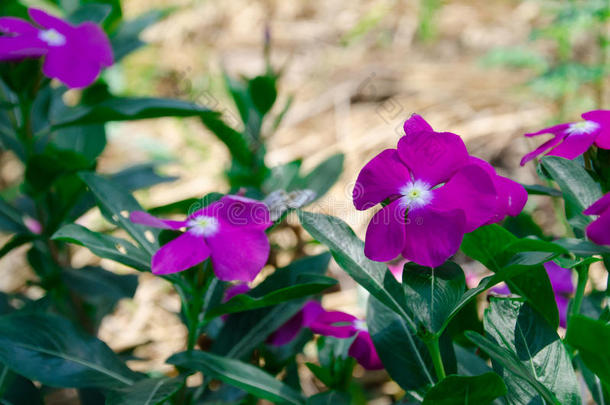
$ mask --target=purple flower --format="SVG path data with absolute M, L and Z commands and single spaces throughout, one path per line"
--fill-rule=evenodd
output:
M 365 253 L 368 258 L 377 261 L 389 261 L 401 254 L 405 258 L 421 265 L 435 267 L 440 265 L 457 252 L 464 234 L 473 231 L 483 225 L 498 221 L 508 214 L 513 215 L 522 209 L 525 191 L 517 184 L 496 174 L 494 170 L 475 158 L 470 157 L 462 140 L 458 135 L 446 132 L 436 133 L 419 115 L 413 115 L 404 125 L 406 135 L 399 140 L 397 149 L 386 149 L 366 164 L 359 174 L 353 194 L 354 204 L 357 209 L 364 210 L 383 202 L 385 206 L 375 214 L 368 226 L 365 243 Z
M 572 278 L 572 273 L 570 269 L 566 269 L 561 267 L 554 262 L 551 261 L 544 264 L 546 270 L 549 277 L 554 294 L 559 314 L 560 326 L 565 328 L 567 324 L 567 312 L 570 299 L 575 290 Z M 503 284 L 492 288 L 492 292 L 503 295 L 508 295 L 511 293 L 509 287 L 505 284 Z
M 159 219 L 145 212 L 137 211 L 131 214 L 131 222 L 159 228 L 178 230 L 186 228 L 185 232 L 159 249 L 153 257 L 151 266 L 153 274 L 162 275 L 183 271 L 204 261 L 210 257 L 215 274 L 220 280 L 227 281 L 239 280 L 245 282 L 251 282 L 264 266 L 268 258 L 270 247 L 265 231 L 271 224 L 267 206 L 261 202 L 233 195 L 227 196 L 192 214 L 185 221 L 178 221 Z
M 600 245 L 610 245 L 610 193 L 608 193 L 588 208 L 583 213 L 586 215 L 599 215 L 598 219 L 594 221 L 587 227 L 586 232 L 589 239 Z
M 583 121 L 579 122 L 559 124 L 548 128 L 543 129 L 537 132 L 525 134 L 526 138 L 546 134 L 552 134 L 555 136 L 544 143 L 538 148 L 524 156 L 521 161 L 522 166 L 528 162 L 543 154 L 554 156 L 559 156 L 571 160 L 579 156 L 588 150 L 594 143 L 599 147 L 605 149 L 610 149 L 610 111 L 606 110 L 595 110 L 582 114 Z
M 94 82 L 102 68 L 113 65 L 113 55 L 111 46 L 107 36 L 99 26 L 91 22 L 87 22 L 74 26 L 63 20 L 46 13 L 42 10 L 31 8 L 29 14 L 33 21 L 39 24 L 39 28 L 21 19 L 13 17 L 0 17 L 0 33 L 4 34 L 0 39 L 0 60 L 19 60 L 25 58 L 31 58 L 44 57 L 43 72 L 46 76 L 60 80 L 69 87 L 74 88 L 86 87 Z
M 364 321 L 346 313 L 338 311 L 325 311 L 318 301 L 308 301 L 300 311 L 269 337 L 268 343 L 276 346 L 280 346 L 291 342 L 300 332 L 303 328 L 307 327 L 311 329 L 313 333 L 343 339 L 355 337 L 348 351 L 348 355 L 355 358 L 363 367 L 369 370 L 383 369 L 383 365 L 378 356 Z

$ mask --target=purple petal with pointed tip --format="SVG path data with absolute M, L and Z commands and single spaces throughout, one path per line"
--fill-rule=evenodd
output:
M 38 29 L 24 19 L 13 17 L 0 17 L 0 31 L 7 34 L 29 34 L 38 35 Z
M 307 302 L 302 309 L 268 338 L 267 342 L 272 345 L 279 346 L 289 343 L 299 334 L 304 327 L 309 327 L 324 310 L 319 302 L 311 300 Z
M 29 8 L 28 12 L 32 20 L 41 26 L 48 29 L 55 29 L 62 34 L 69 29 L 73 28 L 70 24 L 65 21 L 46 12 L 40 9 L 33 8 Z
M 583 212 L 586 215 L 601 215 L 605 211 L 610 208 L 610 193 L 608 193 L 602 197 L 589 207 Z
M 586 152 L 594 143 L 598 133 L 598 131 L 594 131 L 593 133 L 587 134 L 588 133 L 580 134 L 571 134 L 564 138 L 563 142 L 546 154 L 550 156 L 557 156 L 572 160 Z
M 600 124 L 600 128 L 598 130 L 598 134 L 595 142 L 598 147 L 605 149 L 610 149 L 610 110 L 594 110 L 589 112 L 582 114 L 582 118 L 586 120 L 594 121 Z
M 314 333 L 326 336 L 330 336 L 338 338 L 347 338 L 352 336 L 357 333 L 358 330 L 354 327 L 354 323 L 358 318 L 346 313 L 338 311 L 328 311 L 320 314 L 309 326 Z
M 610 245 L 610 209 L 608 209 L 596 220 L 590 223 L 586 229 L 587 237 L 591 240 L 597 244 L 602 245 Z
M 523 166 L 530 161 L 534 160 L 537 157 L 543 154 L 560 143 L 565 137 L 565 135 L 556 135 L 550 139 L 545 142 L 540 146 L 533 151 L 525 155 L 521 160 L 520 165 Z
M 130 221 L 134 223 L 157 228 L 178 230 L 187 226 L 186 221 L 180 221 L 161 219 L 157 218 L 146 212 L 142 211 L 135 211 L 130 214 Z
M 403 162 L 399 159 L 396 149 L 386 149 L 369 161 L 359 173 L 353 192 L 353 199 L 356 209 L 361 210 L 368 209 L 378 204 L 387 198 L 398 196 L 401 188 L 407 184 L 411 178 L 409 171 Z
M 367 370 L 379 370 L 384 368 L 384 367 L 377 353 L 370 335 L 367 331 L 360 331 L 348 350 L 348 354 L 353 357 Z
M 418 114 L 412 114 L 410 118 L 406 120 L 403 126 L 406 135 L 422 132 L 434 132 L 433 128 Z
M 396 200 L 374 214 L 369 224 L 366 233 L 364 253 L 370 259 L 376 261 L 383 262 L 391 260 L 397 257 L 404 248 L 406 228 L 405 220 L 406 207 L 402 204 L 400 200 Z
M 265 230 L 272 224 L 268 207 L 263 203 L 259 201 L 244 197 L 232 195 L 228 195 L 223 197 L 218 201 L 210 205 L 208 210 L 204 209 L 205 212 L 214 212 L 213 216 L 220 218 L 234 227 L 245 227 Z
M 162 275 L 174 273 L 186 270 L 206 260 L 210 256 L 210 251 L 203 238 L 195 236 L 188 232 L 186 232 L 163 246 L 156 252 L 152 259 L 152 272 L 157 275 Z
M 469 157 L 464 143 L 458 135 L 451 133 L 419 132 L 406 135 L 401 138 L 398 143 L 398 153 L 401 159 L 411 171 L 415 180 L 421 180 L 425 182 L 430 186 L 435 186 L 449 180 L 459 168 L 468 163 Z

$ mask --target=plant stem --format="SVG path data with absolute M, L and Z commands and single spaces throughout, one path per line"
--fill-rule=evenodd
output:
M 431 339 L 424 341 L 428 349 L 432 359 L 437 377 L 439 382 L 443 380 L 446 376 L 446 375 L 440 351 L 439 340 L 439 336 L 435 336 Z
M 581 307 L 584 296 L 585 289 L 588 279 L 589 267 L 588 263 L 577 267 L 578 278 L 576 291 L 571 310 L 569 315 L 579 315 Z

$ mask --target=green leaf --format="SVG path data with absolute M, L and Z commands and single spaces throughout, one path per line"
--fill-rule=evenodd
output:
M 465 277 L 461 268 L 453 262 L 448 262 L 436 268 L 423 267 L 411 262 L 404 265 L 403 274 L 403 285 L 407 307 L 414 316 L 418 324 L 418 331 L 423 327 L 428 333 L 437 334 L 442 332 L 450 315 L 460 300 L 466 289 Z
M 136 211 L 143 210 L 134 197 L 123 188 L 111 181 L 91 172 L 82 172 L 78 175 L 87 185 L 95 197 L 100 210 L 106 219 L 112 223 L 118 225 L 126 231 L 152 256 L 158 248 L 157 239 L 160 232 L 161 231 L 132 223 L 129 218 L 131 212 Z
M 82 156 L 89 162 L 94 161 L 102 152 L 106 145 L 106 137 L 105 126 L 98 124 L 75 126 L 54 131 L 50 143 L 56 150 L 67 150 L 75 152 Z
M 310 189 L 316 193 L 316 200 L 324 196 L 337 181 L 339 178 L 343 170 L 344 158 L 344 154 L 336 154 L 321 163 L 309 173 L 291 184 L 288 190 L 305 189 Z
M 603 196 L 600 185 L 594 181 L 585 169 L 575 161 L 569 160 L 555 156 L 546 156 L 542 158 L 541 163 L 561 189 L 566 203 L 566 214 L 570 222 L 573 226 L 582 230 L 591 222 L 591 218 L 581 213 Z
M 82 170 L 89 170 L 93 168 L 93 163 L 80 154 L 70 150 L 59 150 L 51 147 L 46 149 L 44 153 L 33 155 L 28 162 L 25 173 L 26 182 L 29 187 L 36 192 L 41 192 L 49 189 L 57 179 L 63 176 L 75 173 Z
M 561 197 L 562 195 L 561 191 L 557 190 L 557 189 L 540 185 L 523 185 L 529 195 L 544 195 L 554 197 Z
M 73 24 L 76 25 L 89 21 L 93 22 L 99 25 L 108 17 L 112 10 L 112 6 L 105 4 L 84 4 L 68 16 L 68 21 Z
M 450 375 L 430 389 L 424 398 L 423 405 L 479 405 L 488 404 L 497 398 L 506 394 L 507 388 L 499 375 L 493 372 L 489 372 L 478 376 L 466 376 Z
M 606 390 L 610 390 L 610 349 L 607 344 L 610 338 L 610 325 L 602 321 L 587 318 L 581 315 L 570 316 L 566 338 L 566 342 L 571 346 L 578 349 L 580 357 L 587 367 L 601 379 L 605 386 Z
M 276 78 L 272 76 L 258 76 L 248 81 L 248 93 L 255 107 L 261 116 L 263 116 L 269 112 L 273 106 L 277 98 Z
M 238 360 L 226 358 L 201 351 L 179 353 L 169 358 L 168 363 L 184 368 L 203 372 L 206 377 L 215 378 L 241 389 L 259 398 L 278 403 L 305 404 L 305 399 L 291 388 L 259 368 Z
M 60 113 L 56 114 L 52 123 L 54 129 L 70 126 L 88 124 L 102 124 L 111 121 L 137 120 L 164 117 L 184 117 L 212 115 L 218 114 L 209 109 L 189 102 L 171 99 L 149 98 L 127 98 L 113 97 L 93 105 L 80 106 L 66 109 Z
M 12 206 L 1 197 L 0 198 L 0 230 L 13 233 L 25 233 L 29 232 L 25 226 L 22 221 L 22 215 L 17 209 Z
M 491 356 L 495 371 L 502 376 L 508 388 L 507 401 L 512 404 L 530 404 L 543 399 L 551 404 L 574 405 L 581 404 L 580 391 L 570 358 L 554 327 L 550 326 L 543 317 L 528 305 L 516 299 L 492 299 L 490 307 L 485 313 L 484 324 L 488 339 L 472 332 L 467 332 L 467 337 Z
M 206 314 L 206 318 L 212 318 L 227 313 L 240 312 L 274 305 L 290 300 L 302 298 L 319 293 L 335 284 L 336 280 L 321 275 L 326 272 L 330 258 L 329 253 L 300 259 L 283 268 L 278 269 L 263 282 L 246 294 L 239 294 L 227 302 L 213 309 Z
M 367 316 L 367 325 L 378 354 L 385 368 L 393 379 L 405 390 L 416 390 L 435 382 L 433 365 L 425 343 L 410 330 L 402 318 L 390 310 L 377 299 L 369 297 Z
M 115 64 L 130 53 L 146 44 L 139 39 L 139 37 L 142 31 L 149 26 L 159 21 L 169 14 L 169 11 L 151 10 L 131 20 L 121 22 L 118 28 L 110 38 L 115 60 Z
M 34 235 L 30 234 L 17 234 L 10 238 L 0 249 L 0 259 L 14 249 L 25 244 L 30 242 L 34 239 Z
M 251 150 L 249 144 L 242 134 L 237 131 L 226 124 L 219 115 L 206 114 L 201 117 L 203 123 L 211 132 L 215 134 L 218 139 L 226 145 L 233 159 L 243 166 L 250 166 L 254 160 L 254 154 Z
M 351 398 L 347 393 L 334 390 L 329 391 L 325 392 L 314 395 L 308 398 L 306 404 L 309 405 L 352 405 Z
M 126 240 L 112 236 L 92 231 L 80 225 L 74 224 L 66 224 L 52 235 L 51 239 L 65 241 L 86 247 L 93 253 L 100 257 L 110 259 L 141 271 L 150 271 L 150 256 Z
M 554 241 L 555 243 L 565 248 L 570 252 L 577 256 L 584 257 L 589 257 L 595 255 L 599 255 L 610 254 L 610 248 L 603 246 L 598 245 L 586 240 L 579 239 L 573 238 L 565 238 Z
M 103 387 L 108 388 L 133 384 L 138 379 L 137 375 L 127 368 L 103 342 L 76 329 L 68 320 L 54 315 L 37 313 L 22 313 L 18 312 L 0 317 L 0 361 L 16 372 L 32 380 L 38 381 L 45 385 L 60 387 Z
M 184 384 L 184 378 L 163 378 L 147 379 L 139 381 L 131 386 L 107 392 L 105 405 L 155 405 L 164 403 L 176 393 Z

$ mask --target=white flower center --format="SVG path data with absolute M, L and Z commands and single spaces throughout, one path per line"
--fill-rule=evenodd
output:
M 567 128 L 566 133 L 570 135 L 575 134 L 590 134 L 596 130 L 601 126 L 597 122 L 591 121 L 582 121 L 584 122 L 573 123 Z
M 356 330 L 361 331 L 368 331 L 368 328 L 366 322 L 362 320 L 355 320 L 353 324 L 353 326 Z
M 208 237 L 213 235 L 217 233 L 219 229 L 219 223 L 217 219 L 213 217 L 202 215 L 190 219 L 187 223 L 188 228 L 189 226 L 189 232 L 197 236 L 203 236 Z
M 39 39 L 51 46 L 61 46 L 65 45 L 66 41 L 66 37 L 54 29 L 40 31 L 38 35 Z
M 433 195 L 428 184 L 419 180 L 406 184 L 400 191 L 400 193 L 403 197 L 402 196 L 401 200 L 404 204 L 409 206 L 411 208 L 417 208 L 422 207 L 428 204 L 432 199 Z

